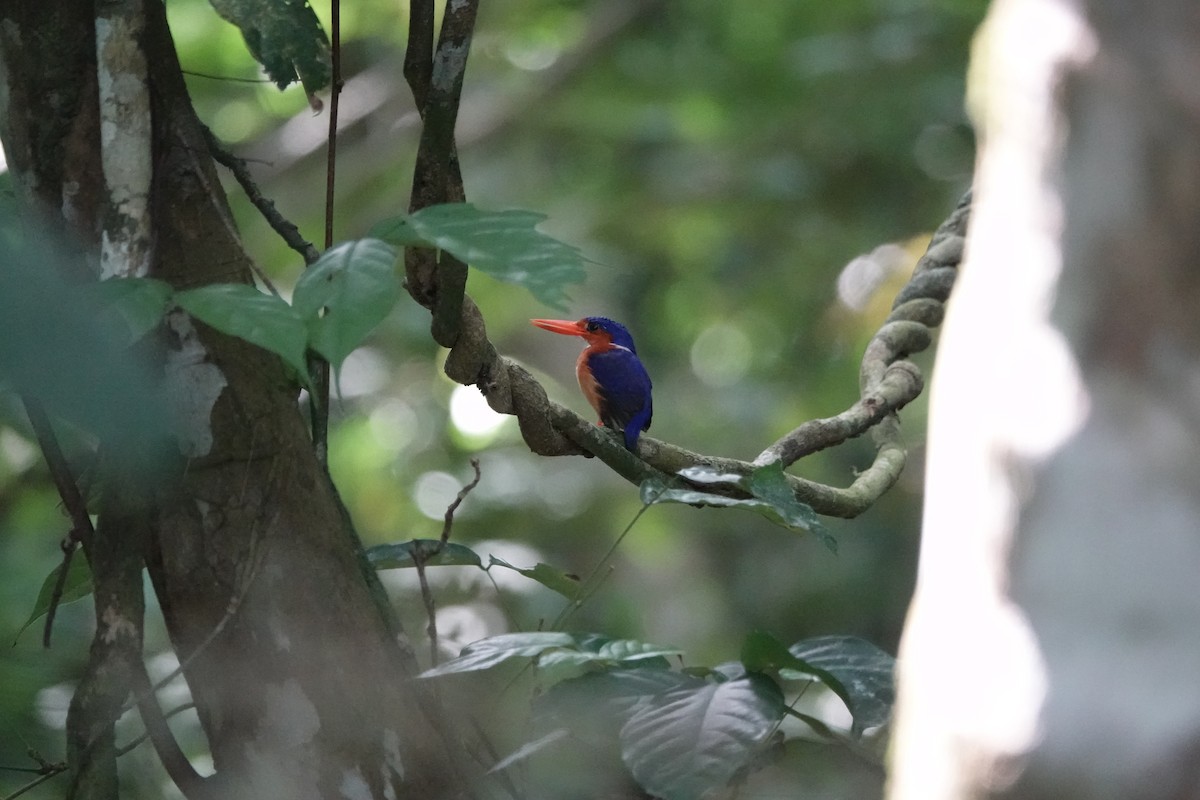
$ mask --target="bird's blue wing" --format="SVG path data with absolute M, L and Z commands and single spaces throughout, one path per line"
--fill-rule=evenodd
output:
M 634 449 L 639 433 L 649 428 L 652 417 L 651 381 L 644 367 L 636 355 L 626 349 L 614 349 L 592 354 L 588 360 L 588 365 L 597 383 L 601 401 L 600 416 L 605 425 L 623 433 L 627 449 Z

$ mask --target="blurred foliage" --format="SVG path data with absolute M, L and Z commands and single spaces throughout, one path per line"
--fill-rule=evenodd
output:
M 484 209 L 526 208 L 548 215 L 544 231 L 580 249 L 592 263 L 587 284 L 571 292 L 573 315 L 604 314 L 628 324 L 654 380 L 656 417 L 650 434 L 702 452 L 749 458 L 804 419 L 836 413 L 856 398 L 858 357 L 931 231 L 951 209 L 969 181 L 974 145 L 961 107 L 968 43 L 984 9 L 974 0 L 860 0 L 737 4 L 706 0 L 498 0 L 482 3 L 457 133 L 469 200 Z M 523 569 L 544 562 L 567 573 L 588 574 L 641 507 L 637 492 L 591 459 L 537 459 L 523 447 L 513 421 L 492 418 L 474 389 L 457 387 L 441 374 L 442 354 L 428 337 L 428 312 L 406 298 L 342 367 L 330 450 L 333 472 L 368 546 L 438 536 L 445 508 L 472 474 L 468 458 L 479 457 L 484 480 L 457 511 L 452 538 Z M 925 413 L 923 400 L 903 413 L 911 464 L 897 489 L 857 521 L 827 521 L 839 553 L 745 513 L 671 505 L 647 509 L 617 549 L 609 576 L 564 627 L 676 645 L 698 665 L 733 659 L 746 633 L 759 628 L 786 642 L 831 634 L 859 636 L 893 653 L 914 581 Z M 247 51 L 240 34 L 203 0 L 169 0 L 169 15 L 200 116 L 253 167 L 264 190 L 316 242 L 322 230 L 327 116 L 314 114 L 301 87 L 277 92 Z M 340 240 L 406 211 L 419 122 L 401 73 L 407 9 L 403 3 L 364 0 L 342 6 L 343 68 L 335 228 Z M 0 395 L 0 640 L 9 641 L 29 615 L 42 581 L 59 561 L 58 543 L 69 527 L 12 396 Z M 60 759 L 65 701 L 86 655 L 91 615 L 86 601 L 62 608 L 49 652 L 29 633 L 0 657 L 0 765 L 28 765 L 26 747 Z M 447 653 L 486 635 L 536 628 L 561 613 L 562 597 L 513 571 L 441 566 L 430 571 Z M 526 320 L 546 314 L 524 290 L 473 272 L 469 286 L 500 349 L 534 369 L 553 397 L 584 412 L 572 370 L 578 343 L 540 335 Z M 774 769 L 751 777 L 744 796 L 869 797 L 879 792 L 879 776 L 842 754 L 817 746 L 789 748 Z M 236 215 L 251 252 L 281 287 L 294 286 L 303 266 L 230 185 Z M 804 477 L 845 485 L 872 457 L 868 442 L 855 442 L 797 465 Z M 411 632 L 425 629 L 412 570 L 382 572 Z M 143 747 L 126 758 L 135 792 L 161 797 L 160 778 Z M 19 773 L 0 773 L 0 796 L 27 780 Z M 152 612 L 147 649 L 167 646 Z M 119 740 L 137 734 L 138 722 L 123 721 Z M 54 781 L 28 797 L 60 796 Z M 328 31 L 328 3 L 313 4 Z

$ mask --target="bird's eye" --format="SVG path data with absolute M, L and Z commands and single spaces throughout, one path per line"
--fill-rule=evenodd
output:
M 599 329 L 599 325 L 594 322 L 589 322 L 586 327 L 588 332 L 595 332 Z

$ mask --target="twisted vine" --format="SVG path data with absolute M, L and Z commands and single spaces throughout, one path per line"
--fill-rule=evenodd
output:
M 851 407 L 832 417 L 807 421 L 786 434 L 750 462 L 693 452 L 647 436 L 640 437 L 636 454 L 627 451 L 611 433 L 549 399 L 544 389 L 525 368 L 500 354 L 488 338 L 483 314 L 465 291 L 466 266 L 447 253 L 411 248 L 406 253 L 406 287 L 415 300 L 432 312 L 431 336 L 450 351 L 443 370 L 456 383 L 478 386 L 493 411 L 516 416 L 523 439 L 533 452 L 544 456 L 584 455 L 597 457 L 622 477 L 636 484 L 648 478 L 675 479 L 682 468 L 705 467 L 743 476 L 762 466 L 779 462 L 785 469 L 807 455 L 870 432 L 877 451 L 872 464 L 843 489 L 787 474 L 794 496 L 822 515 L 851 518 L 866 510 L 897 481 L 906 461 L 897 412 L 917 397 L 925 386 L 922 373 L 907 357 L 928 348 L 932 340 L 931 329 L 940 325 L 961 258 L 972 198 L 968 191 L 948 218 L 938 227 L 906 286 L 898 294 L 890 314 L 865 349 L 860 368 L 860 397 Z M 443 202 L 461 201 L 465 194 L 453 135 L 478 0 L 450 3 L 435 51 L 433 47 L 431 0 L 414 0 L 405 73 L 424 123 L 414 172 L 410 211 Z

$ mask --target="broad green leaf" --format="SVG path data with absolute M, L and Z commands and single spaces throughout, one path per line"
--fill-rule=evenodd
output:
M 456 673 L 484 670 L 514 658 L 535 657 L 555 648 L 572 648 L 576 646 L 576 639 L 571 634 L 556 632 L 530 632 L 499 635 L 481 640 L 465 647 L 458 657 L 422 673 L 419 677 L 425 678 Z
M 428 539 L 421 539 L 400 543 L 386 544 L 369 547 L 366 551 L 367 558 L 376 570 L 403 568 L 414 568 L 416 564 L 415 554 L 420 554 L 425 557 L 424 566 L 469 566 L 482 567 L 481 559 L 474 551 L 463 545 L 451 542 L 442 543 L 438 540 Z
M 752 759 L 782 718 L 785 708 L 779 686 L 762 674 L 749 674 L 744 678 L 718 683 L 703 682 L 702 686 L 669 690 L 653 697 L 637 708 L 621 730 L 622 757 L 633 776 L 647 793 L 668 800 L 697 800 L 709 792 L 726 786 L 738 771 Z
M 634 640 L 621 639 L 607 642 L 600 646 L 596 653 L 599 659 L 616 662 L 634 662 L 647 659 L 670 656 L 678 656 L 684 654 L 680 648 L 666 647 Z
M 791 653 L 785 645 L 773 636 L 763 631 L 752 631 L 743 641 L 740 656 L 742 665 L 750 672 L 766 672 L 787 669 L 805 671 L 809 666 Z M 815 673 L 808 672 L 807 678 L 817 677 Z
M 83 598 L 92 593 L 94 588 L 89 566 L 82 552 L 77 552 L 71 559 L 59 605 L 64 605 Z M 61 562 L 44 580 L 30 615 L 14 637 L 14 644 L 23 632 L 38 619 L 48 613 L 54 589 L 62 569 Z
M 306 381 L 308 372 L 305 358 L 307 333 L 304 322 L 289 305 L 279 297 L 263 293 L 251 286 L 240 284 L 214 284 L 180 292 L 175 295 L 175 302 L 190 314 L 213 328 L 242 339 L 277 354 Z
M 586 278 L 582 257 L 578 249 L 537 231 L 536 226 L 546 219 L 545 215 L 525 210 L 483 211 L 465 202 L 429 206 L 408 216 L 386 220 L 376 225 L 370 233 L 399 246 L 429 246 L 449 252 L 468 265 L 501 280 L 525 287 L 540 301 L 553 308 L 567 310 L 566 286 L 580 283 Z
M 697 690 L 707 684 L 704 680 L 679 672 L 640 664 L 635 667 L 593 672 L 558 683 L 536 698 L 533 705 L 535 729 L 544 730 L 568 726 L 575 735 L 597 743 L 610 743 L 617 740 L 619 732 L 631 715 L 651 698 L 670 690 L 688 689 Z
M 749 498 L 731 497 L 687 486 L 670 486 L 655 478 L 648 479 L 641 484 L 641 501 L 648 505 L 663 503 L 677 503 L 699 506 L 739 508 L 752 511 L 790 529 L 802 530 L 815 534 L 833 553 L 837 551 L 837 540 L 826 530 L 811 507 L 797 500 L 780 465 L 776 463 L 755 470 L 747 476 L 722 473 L 703 467 L 687 468 L 678 472 L 680 476 L 694 484 L 724 486 L 751 494 Z
M 498 566 L 513 570 L 539 583 L 569 599 L 573 599 L 577 596 L 580 584 L 578 577 L 564 572 L 547 564 L 540 562 L 532 568 L 519 568 L 495 556 L 489 556 L 489 569 L 493 566 Z
M 241 30 L 249 51 L 281 90 L 299 78 L 307 94 L 311 95 L 329 85 L 331 74 L 331 64 L 329 42 L 313 10 L 306 0 L 210 0 L 218 14 Z
M 807 530 L 815 534 L 835 553 L 837 545 L 836 540 L 823 528 L 816 514 L 811 507 L 797 499 L 787 480 L 781 463 L 775 462 L 752 471 L 747 487 L 753 496 L 765 502 L 779 518 L 779 522 L 789 527 Z
M 162 281 L 146 278 L 113 278 L 87 286 L 88 290 L 94 295 L 100 304 L 102 317 L 109 317 L 120 321 L 123 336 L 130 343 L 137 341 L 159 323 L 169 303 L 173 291 L 170 285 Z
M 591 663 L 611 665 L 622 663 L 646 662 L 669 655 L 681 654 L 681 650 L 630 640 L 616 640 L 590 633 L 571 634 L 555 632 L 534 632 L 501 635 L 482 640 L 465 647 L 459 657 L 423 673 L 421 677 L 484 669 L 514 657 L 540 657 L 548 667 L 568 669 Z
M 325 253 L 301 275 L 293 291 L 293 304 L 297 313 L 308 324 L 310 345 L 336 368 L 392 310 L 400 294 L 400 284 L 395 271 L 397 253 L 394 247 L 378 239 L 368 238 L 341 243 Z
M 742 661 L 748 671 L 778 671 L 781 678 L 789 680 L 819 680 L 837 694 L 845 703 L 853 718 L 851 733 L 856 737 L 866 728 L 884 724 L 890 719 L 895 697 L 894 680 L 895 658 L 864 640 L 848 636 L 830 636 L 808 639 L 787 647 L 769 634 L 757 630 L 747 636 L 742 649 Z
M 863 639 L 850 636 L 824 636 L 801 641 L 788 648 L 789 652 L 808 667 L 800 672 L 817 671 L 825 683 L 842 698 L 854 719 L 852 733 L 857 736 L 866 728 L 886 724 L 890 719 L 895 700 L 895 685 L 894 680 L 895 658 Z M 781 672 L 781 677 L 789 677 L 786 670 Z

